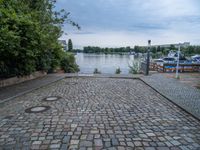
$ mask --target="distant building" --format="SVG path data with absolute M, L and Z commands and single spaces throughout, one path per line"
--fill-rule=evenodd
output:
M 62 46 L 64 51 L 67 51 L 67 44 L 66 40 L 59 40 L 59 42 L 60 42 Z
M 177 48 L 179 47 L 179 44 L 165 44 L 161 45 L 151 45 L 156 47 L 160 46 L 162 49 L 162 47 L 165 48 L 170 48 L 171 45 L 174 45 L 176 49 Z M 183 47 L 186 47 L 190 46 L 190 42 L 185 42 L 180 44 L 182 48 Z

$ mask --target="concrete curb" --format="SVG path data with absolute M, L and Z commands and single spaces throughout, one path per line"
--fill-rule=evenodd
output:
M 67 77 L 64 76 L 62 77 L 61 77 L 50 82 L 46 83 L 43 84 L 37 87 L 29 89 L 30 90 L 27 90 L 15 95 L 16 96 L 12 96 L 8 98 L 4 99 L 0 101 L 0 104 L 2 104 L 11 100 L 15 98 L 26 94 L 33 91 L 46 86 L 53 83 L 63 79 Z
M 1 80 L 0 81 L 0 88 L 4 88 L 5 87 L 14 85 L 19 84 L 23 82 L 29 81 L 32 80 L 43 77 L 47 75 L 47 73 L 42 71 L 37 71 L 33 73 L 32 74 L 20 77 L 13 77 Z

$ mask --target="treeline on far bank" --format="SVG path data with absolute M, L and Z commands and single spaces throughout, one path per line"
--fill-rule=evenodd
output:
M 91 53 L 96 53 L 113 54 L 119 54 L 135 52 L 136 53 L 146 53 L 147 51 L 147 47 L 143 46 L 134 46 L 134 48 L 128 47 L 130 46 L 125 47 L 115 48 L 104 48 L 92 46 L 88 46 L 83 48 L 83 51 L 78 50 L 80 51 L 78 52 Z M 151 46 L 151 52 L 153 57 L 160 57 L 168 54 L 170 50 L 179 50 L 174 45 L 170 45 L 170 47 L 164 48 L 166 47 L 155 46 Z M 186 47 L 181 47 L 181 52 L 187 56 L 190 56 L 196 54 L 200 54 L 200 46 L 190 46 Z

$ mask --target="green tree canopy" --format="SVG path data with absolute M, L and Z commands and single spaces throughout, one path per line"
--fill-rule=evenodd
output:
M 60 64 L 61 57 L 62 53 L 62 49 L 58 39 L 63 33 L 61 29 L 64 22 L 68 23 L 79 28 L 78 24 L 75 23 L 69 19 L 69 14 L 63 10 L 55 11 L 55 0 L 0 0 L 0 77 L 4 77 L 26 75 L 31 73 L 36 70 L 49 70 L 53 69 Z
M 73 50 L 73 46 L 72 41 L 70 38 L 68 41 L 68 51 L 72 51 Z

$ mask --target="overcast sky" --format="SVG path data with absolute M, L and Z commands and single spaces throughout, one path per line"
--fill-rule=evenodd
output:
M 129 46 L 133 47 L 135 45 L 146 45 L 148 39 L 152 39 L 152 44 L 164 44 L 168 43 L 191 42 L 191 44 L 200 44 L 200 0 L 58 0 L 57 5 L 57 10 L 62 8 L 71 13 L 70 18 L 81 26 L 81 30 L 79 31 L 69 25 L 64 26 L 64 31 L 69 35 L 64 35 L 60 38 L 68 40 L 70 37 L 76 47 L 81 47 L 90 45 L 93 46 L 110 47 Z

